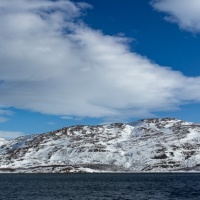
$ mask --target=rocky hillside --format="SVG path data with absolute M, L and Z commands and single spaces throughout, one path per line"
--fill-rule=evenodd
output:
M 178 171 L 200 171 L 200 124 L 196 124 L 170 118 L 164 118 L 160 119 L 151 119 L 143 120 L 128 124 L 123 124 L 119 123 L 106 125 L 90 126 L 77 126 L 67 127 L 60 130 L 50 132 L 38 135 L 32 135 L 20 137 L 13 140 L 0 142 L 0 172 L 30 172 L 34 173 L 43 172 L 60 172 L 64 173 L 69 172 L 125 172 Z

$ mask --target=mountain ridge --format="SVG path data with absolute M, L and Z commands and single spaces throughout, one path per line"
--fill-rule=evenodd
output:
M 200 171 L 200 124 L 184 121 L 173 118 L 153 118 L 141 120 L 127 124 L 123 123 L 115 123 L 111 124 L 94 126 L 80 125 L 68 127 L 42 134 L 22 136 L 4 143 L 0 145 L 0 172 L 33 173 L 57 173 L 80 172 L 161 172 L 184 171 Z

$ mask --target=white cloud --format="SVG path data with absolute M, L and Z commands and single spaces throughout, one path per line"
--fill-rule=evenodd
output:
M 7 121 L 10 119 L 7 117 L 11 117 L 13 114 L 13 112 L 12 111 L 1 108 L 0 109 L 0 123 L 2 123 Z
M 26 135 L 24 133 L 15 131 L 0 131 L 0 138 L 2 138 L 8 140 L 14 139 L 21 136 Z
M 0 42 L 1 46 L 0 51 L 0 104 L 33 111 L 64 116 L 87 117 L 121 118 L 136 117 L 147 117 L 152 115 L 152 112 L 175 109 L 180 105 L 190 101 L 200 101 L 200 95 L 199 91 L 200 83 L 200 78 L 190 78 L 183 75 L 168 68 L 159 66 L 146 58 L 134 53 L 129 50 L 129 40 L 123 37 L 110 36 L 106 35 L 99 31 L 92 29 L 86 25 L 78 18 L 81 14 L 83 8 L 88 6 L 84 4 L 75 4 L 66 0 L 57 1 L 39 0 L 41 1 L 21 0 L 14 0 L 10 1 L 4 0 L 0 2 Z M 52 12 L 47 12 L 49 8 Z
M 180 28 L 190 31 L 195 32 L 200 32 L 200 1 L 198 0 L 153 0 L 151 3 L 156 10 L 163 12 L 167 14 L 166 19 L 167 20 L 171 22 L 176 23 L 178 24 Z

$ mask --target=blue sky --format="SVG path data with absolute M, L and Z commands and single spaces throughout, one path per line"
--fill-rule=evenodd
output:
M 0 4 L 0 41 L 1 45 L 0 56 L 0 136 L 9 139 L 20 135 L 46 132 L 67 126 L 79 124 L 99 124 L 113 122 L 130 122 L 141 118 L 160 117 L 173 117 L 188 121 L 199 122 L 200 100 L 200 59 L 199 55 L 200 49 L 200 4 L 198 0 L 157 0 L 153 1 L 147 0 L 114 0 L 100 1 L 94 0 L 72 1 L 62 0 L 58 1 L 42 0 L 14 0 L 10 1 L 2 0 Z

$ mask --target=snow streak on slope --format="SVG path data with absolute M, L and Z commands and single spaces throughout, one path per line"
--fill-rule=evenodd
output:
M 64 128 L 60 130 L 38 135 L 20 137 L 14 140 L 7 142 L 0 147 L 0 168 L 2 172 L 70 172 L 85 171 L 89 172 L 112 171 L 137 172 L 140 171 L 161 171 L 192 170 L 200 170 L 200 125 L 186 122 L 180 120 L 169 118 L 153 119 L 142 120 L 135 123 L 127 124 L 116 124 L 93 126 L 76 126 Z
M 6 140 L 2 138 L 0 138 L 0 146 L 6 143 Z

